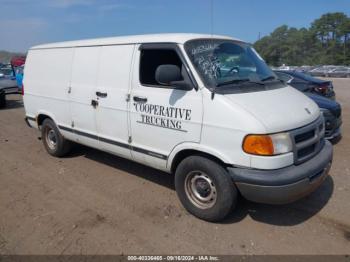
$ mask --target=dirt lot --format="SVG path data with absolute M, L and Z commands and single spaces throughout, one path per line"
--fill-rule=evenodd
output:
M 39 133 L 27 127 L 24 121 L 24 109 L 19 95 L 9 96 L 8 108 L 0 111 L 0 254 L 179 254 L 350 254 L 350 248 L 350 102 L 350 79 L 334 79 L 335 89 L 343 108 L 343 138 L 335 147 L 334 161 L 329 177 L 319 189 L 307 198 L 286 206 L 273 206 L 257 204 L 242 200 L 237 209 L 228 219 L 219 224 L 204 222 L 188 214 L 182 207 L 177 198 L 174 188 L 172 176 L 99 151 L 79 146 L 66 158 L 59 159 L 49 156 L 38 139 Z

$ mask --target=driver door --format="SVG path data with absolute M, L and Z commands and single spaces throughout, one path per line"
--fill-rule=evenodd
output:
M 187 65 L 178 46 L 174 44 L 143 44 L 136 49 L 132 79 L 129 114 L 131 136 L 130 141 L 131 142 L 132 156 L 134 160 L 157 168 L 165 170 L 167 166 L 167 160 L 170 153 L 175 147 L 181 143 L 188 142 L 199 142 L 201 130 L 203 109 L 201 92 L 194 88 L 188 91 L 176 89 L 176 87 L 160 85 L 155 79 L 155 72 L 159 65 L 170 64 L 175 65 L 182 69 L 182 75 L 185 77 L 191 77 L 186 69 Z

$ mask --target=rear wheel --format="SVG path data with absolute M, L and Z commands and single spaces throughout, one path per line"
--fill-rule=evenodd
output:
M 6 106 L 6 96 L 4 92 L 0 92 L 0 108 L 5 108 Z
M 237 190 L 225 168 L 214 161 L 201 156 L 190 156 L 182 161 L 176 169 L 175 178 L 175 185 L 178 196 L 184 207 L 192 214 L 202 219 L 213 222 L 221 220 L 226 217 L 235 206 L 237 201 Z
M 50 119 L 46 118 L 44 121 L 41 128 L 42 136 L 42 140 L 45 148 L 48 153 L 53 156 L 60 157 L 64 156 L 65 155 L 70 151 L 71 147 L 71 142 L 67 140 L 62 136 L 54 122 Z

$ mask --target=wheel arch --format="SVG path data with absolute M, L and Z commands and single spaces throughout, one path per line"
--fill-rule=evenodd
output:
M 49 118 L 50 119 L 56 124 L 55 118 L 50 113 L 46 112 L 39 112 L 36 117 L 36 121 L 38 128 L 41 126 L 45 119 Z
M 229 159 L 223 156 L 219 153 L 209 149 L 201 147 L 198 147 L 198 144 L 190 146 L 188 146 L 184 147 L 183 145 L 178 148 L 173 150 L 169 156 L 167 166 L 168 166 L 168 170 L 172 173 L 174 173 L 177 167 L 182 160 L 189 156 L 195 155 L 200 156 L 202 156 L 212 160 L 225 167 L 233 165 L 227 163 L 229 163 Z

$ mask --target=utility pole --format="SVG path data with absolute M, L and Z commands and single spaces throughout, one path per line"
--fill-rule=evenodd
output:
M 344 38 L 343 53 L 343 62 L 344 66 L 346 62 L 346 44 L 347 40 L 346 42 L 347 38 L 345 34 Z

